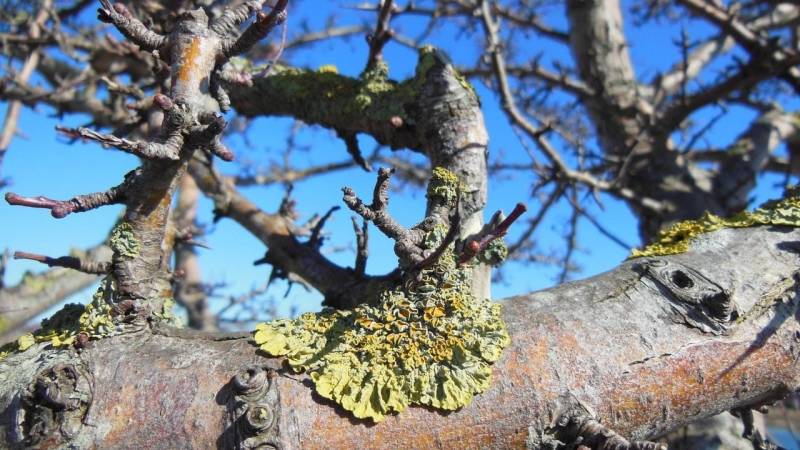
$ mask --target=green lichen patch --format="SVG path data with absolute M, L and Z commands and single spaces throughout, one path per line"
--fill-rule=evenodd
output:
M 284 356 L 293 370 L 309 372 L 318 394 L 334 401 L 357 417 L 381 421 L 389 414 L 401 412 L 411 404 L 424 405 L 443 410 L 456 410 L 470 403 L 474 396 L 483 392 L 490 386 L 492 373 L 491 364 L 498 360 L 509 339 L 498 304 L 472 296 L 469 287 L 469 269 L 457 266 L 453 251 L 444 253 L 439 262 L 402 286 L 382 293 L 375 305 L 363 304 L 350 311 L 326 309 L 319 313 L 307 313 L 295 320 L 279 320 L 258 325 L 254 341 L 270 356 Z
M 115 291 L 111 277 L 106 277 L 101 283 L 91 302 L 87 305 L 75 304 L 67 304 L 51 317 L 43 320 L 39 329 L 32 333 L 27 333 L 16 340 L 0 348 L 0 360 L 12 352 L 22 352 L 36 344 L 47 343 L 54 348 L 63 348 L 73 345 L 79 334 L 84 334 L 90 339 L 96 339 L 121 333 L 121 328 L 113 321 L 113 310 L 110 305 L 109 300 Z
M 508 255 L 508 247 L 502 239 L 497 239 L 490 242 L 486 248 L 479 252 L 475 257 L 479 262 L 493 266 L 497 266 L 507 259 Z
M 446 204 L 453 205 L 460 192 L 461 188 L 458 177 L 452 172 L 446 169 L 439 167 L 433 168 L 431 179 L 429 182 L 426 196 L 430 199 L 437 199 Z
M 680 222 L 659 233 L 654 243 L 640 250 L 635 248 L 631 254 L 630 258 L 676 254 L 688 251 L 692 239 L 700 235 L 726 228 L 741 228 L 761 225 L 800 226 L 800 192 L 792 189 L 786 199 L 769 201 L 752 212 L 741 212 L 729 218 L 723 218 L 707 212 L 699 219 Z
M 112 230 L 109 241 L 109 244 L 114 253 L 120 257 L 132 259 L 138 256 L 141 248 L 141 243 L 137 240 L 132 227 L 129 222 L 121 222 Z
M 470 403 L 474 396 L 486 391 L 491 384 L 492 364 L 497 361 L 510 340 L 501 316 L 500 305 L 474 296 L 471 291 L 472 267 L 458 264 L 452 242 L 435 263 L 421 270 L 404 274 L 402 282 L 377 294 L 351 310 L 324 309 L 321 313 L 307 313 L 294 320 L 278 320 L 258 325 L 253 339 L 268 356 L 285 357 L 289 366 L 296 371 L 309 373 L 318 394 L 334 401 L 358 418 L 368 418 L 378 422 L 415 404 L 446 410 L 456 410 Z M 448 170 L 434 168 L 427 194 L 436 204 L 454 207 L 457 201 L 461 184 L 457 176 Z M 448 225 L 440 224 L 428 231 L 423 240 L 424 249 L 440 249 L 448 234 Z

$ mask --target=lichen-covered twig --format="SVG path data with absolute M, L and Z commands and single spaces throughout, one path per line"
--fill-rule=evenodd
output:
M 429 238 L 429 233 L 440 233 L 449 237 L 448 244 L 454 239 L 457 234 L 450 235 L 457 226 L 453 226 L 458 218 L 453 215 L 457 208 L 460 188 L 458 178 L 450 171 L 440 168 L 435 168 L 428 186 L 428 196 L 431 201 L 428 214 L 420 223 L 409 229 L 399 224 L 388 211 L 388 195 L 389 183 L 393 169 L 381 168 L 378 173 L 378 177 L 373 193 L 372 203 L 367 205 L 348 187 L 343 188 L 343 200 L 350 209 L 368 221 L 372 221 L 379 230 L 395 241 L 394 250 L 400 261 L 400 267 L 406 270 L 422 268 L 432 262 L 431 256 L 439 254 L 440 248 L 431 248 L 423 242 Z
M 54 258 L 43 255 L 19 251 L 15 251 L 13 257 L 18 260 L 23 259 L 37 261 L 47 265 L 49 267 L 62 267 L 75 270 L 89 274 L 102 275 L 109 273 L 111 265 L 111 261 L 93 261 L 86 259 L 73 256 L 65 256 Z
M 127 38 L 132 42 L 138 45 L 142 50 L 151 51 L 160 49 L 167 41 L 167 37 L 154 32 L 148 28 L 131 14 L 127 7 L 120 3 L 111 4 L 108 0 L 101 0 L 101 6 L 97 11 L 97 16 L 100 21 L 112 24 Z
M 373 193 L 372 203 L 368 206 L 359 198 L 356 195 L 352 188 L 346 187 L 342 188 L 343 194 L 343 200 L 348 207 L 366 220 L 372 221 L 379 230 L 389 237 L 396 240 L 408 233 L 408 230 L 401 225 L 392 217 L 388 211 L 388 206 L 389 200 L 388 195 L 389 183 L 394 170 L 385 168 L 380 168 L 378 172 L 378 176 Z

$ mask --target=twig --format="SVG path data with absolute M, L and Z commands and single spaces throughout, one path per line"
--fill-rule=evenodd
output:
M 102 275 L 108 273 L 111 267 L 111 261 L 94 262 L 71 256 L 64 256 L 56 258 L 52 258 L 47 256 L 26 252 L 16 251 L 13 256 L 15 260 L 23 259 L 36 261 L 45 264 L 50 267 L 61 267 L 68 268 L 90 274 Z
M 460 264 L 464 264 L 470 260 L 480 252 L 487 248 L 492 241 L 502 237 L 507 233 L 508 229 L 523 213 L 527 211 L 527 207 L 522 203 L 517 203 L 511 213 L 502 222 L 482 236 L 479 236 L 475 239 L 468 242 L 461 254 L 459 261 Z
M 76 196 L 69 200 L 63 201 L 54 200 L 43 196 L 33 197 L 25 197 L 9 192 L 5 194 L 5 199 L 9 204 L 13 205 L 47 209 L 51 210 L 51 215 L 55 218 L 62 218 L 73 212 L 83 212 L 106 205 L 122 203 L 124 187 L 122 185 L 109 189 L 108 191 Z
M 393 0 L 382 0 L 378 15 L 375 31 L 367 36 L 367 42 L 369 46 L 369 52 L 365 72 L 374 69 L 378 63 L 382 61 L 382 51 L 384 46 L 392 37 L 394 33 L 390 26 L 390 22 L 393 9 Z
M 353 215 L 351 218 L 356 238 L 356 256 L 354 270 L 357 275 L 364 275 L 368 256 L 368 221 L 363 218 L 361 227 L 359 227 L 357 218 Z
M 308 243 L 309 246 L 317 251 L 321 247 L 323 240 L 322 231 L 325 224 L 335 211 L 342 209 L 338 206 L 333 206 L 317 221 L 312 230 Z

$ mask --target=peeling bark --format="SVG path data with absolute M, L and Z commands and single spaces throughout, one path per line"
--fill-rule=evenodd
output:
M 16 446 L 31 437 L 19 414 L 33 400 L 39 410 L 48 406 L 34 394 L 37 381 L 59 367 L 72 366 L 76 372 L 85 370 L 93 381 L 88 408 L 75 407 L 70 414 L 82 414 L 82 428 L 66 433 L 69 416 L 52 415 L 55 425 L 39 438 L 86 448 L 200 448 L 229 447 L 255 437 L 281 448 L 523 448 L 556 437 L 559 421 L 578 408 L 627 440 L 634 441 L 650 438 L 695 420 L 737 407 L 764 404 L 800 388 L 800 331 L 796 241 L 800 240 L 798 229 L 760 227 L 723 230 L 698 238 L 687 253 L 668 257 L 630 260 L 601 276 L 506 300 L 503 311 L 513 342 L 496 366 L 493 387 L 462 410 L 451 414 L 416 407 L 377 425 L 361 423 L 313 394 L 306 376 L 287 373 L 279 360 L 259 356 L 247 339 L 156 328 L 154 333 L 145 330 L 92 342 L 82 352 L 45 350 L 41 345 L 0 362 L 0 445 Z M 723 317 L 707 307 L 720 299 L 719 295 L 688 296 L 688 292 L 724 292 L 736 316 L 728 316 L 726 330 L 714 331 L 685 320 L 687 306 L 703 324 Z M 52 381 L 62 390 L 80 390 L 72 379 Z M 662 268 L 662 279 L 641 269 L 652 266 Z M 242 421 L 257 424 L 245 434 L 241 434 Z M 687 267 L 701 277 L 684 278 Z

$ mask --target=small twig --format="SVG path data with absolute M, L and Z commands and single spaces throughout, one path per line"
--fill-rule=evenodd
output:
M 151 51 L 160 49 L 167 41 L 166 37 L 154 32 L 133 16 L 130 12 L 123 4 L 119 3 L 112 4 L 107 0 L 101 0 L 101 7 L 97 11 L 97 16 L 100 21 L 112 24 L 127 38 L 132 42 L 138 45 L 142 50 Z
M 380 168 L 378 172 L 378 178 L 374 190 L 372 203 L 369 205 L 364 204 L 362 200 L 358 198 L 352 189 L 348 187 L 343 187 L 343 200 L 350 209 L 368 221 L 372 221 L 379 230 L 389 237 L 396 240 L 408 233 L 408 230 L 398 223 L 389 213 L 387 208 L 388 204 L 388 196 L 389 182 L 394 171 L 394 169 Z
M 278 215 L 292 221 L 296 220 L 299 216 L 296 210 L 296 201 L 292 198 L 293 184 L 289 183 L 286 187 L 286 191 L 281 201 L 278 211 Z
M 384 46 L 392 37 L 394 33 L 390 26 L 390 21 L 394 5 L 392 0 L 383 0 L 379 10 L 377 23 L 375 31 L 366 37 L 369 48 L 369 52 L 368 59 L 365 71 L 369 71 L 375 68 L 378 63 L 383 60 L 382 51 Z
M 467 243 L 459 259 L 459 264 L 464 264 L 473 258 L 481 251 L 487 248 L 490 243 L 495 240 L 502 237 L 507 233 L 508 229 L 528 208 L 522 203 L 517 203 L 510 215 L 494 228 L 487 233 Z
M 356 235 L 356 256 L 354 270 L 358 275 L 364 275 L 368 256 L 368 221 L 363 218 L 361 227 L 359 227 L 357 218 L 353 215 L 351 218 L 354 231 Z
M 83 212 L 103 206 L 122 202 L 122 189 L 118 186 L 107 191 L 84 195 L 80 195 L 66 201 L 53 200 L 43 196 L 33 197 L 25 197 L 9 192 L 5 194 L 5 200 L 12 205 L 47 209 L 51 210 L 51 215 L 55 218 L 62 218 L 73 212 Z
M 345 142 L 347 151 L 352 157 L 355 162 L 363 169 L 368 172 L 373 171 L 368 161 L 364 157 L 359 146 L 356 133 L 348 133 L 337 130 L 337 135 Z
M 288 4 L 288 0 L 279 0 L 268 15 L 262 12 L 257 13 L 255 21 L 235 40 L 230 39 L 224 44 L 223 53 L 226 57 L 231 57 L 246 52 L 251 48 L 260 40 L 270 33 L 275 26 L 284 22 L 287 17 L 287 13 L 286 8 Z
M 179 152 L 184 140 L 183 135 L 180 131 L 170 134 L 168 138 L 164 143 L 146 142 L 140 142 L 132 141 L 112 135 L 100 133 L 84 127 L 72 128 L 60 126 L 56 126 L 56 130 L 71 138 L 81 138 L 98 142 L 104 146 L 110 146 L 131 154 L 147 159 L 157 159 L 178 160 L 179 156 Z
M 327 220 L 331 217 L 333 213 L 341 208 L 338 206 L 333 206 L 318 220 L 312 230 L 308 243 L 309 246 L 317 251 L 321 247 L 323 240 L 322 231 L 325 224 Z
M 756 427 L 752 408 L 748 406 L 740 408 L 737 408 L 730 411 L 735 417 L 739 417 L 742 421 L 743 429 L 742 437 L 751 441 L 754 450 L 784 450 L 783 448 L 771 442 L 763 437 L 760 430 Z
M 47 256 L 26 252 L 16 251 L 13 256 L 15 260 L 23 259 L 36 261 L 45 264 L 50 267 L 62 267 L 71 269 L 90 274 L 102 275 L 108 273 L 111 267 L 111 261 L 96 262 L 86 261 L 76 257 L 70 256 L 64 256 L 56 258 L 52 258 Z
M 577 242 L 578 220 L 580 212 L 577 208 L 573 208 L 568 225 L 569 227 L 566 238 L 566 243 L 567 247 L 561 263 L 561 270 L 558 279 L 558 283 L 562 284 L 567 281 L 570 274 L 573 270 L 573 267 L 571 263 L 574 253 L 577 247 Z M 567 196 L 570 200 L 571 203 L 577 203 L 575 189 L 573 189 L 572 195 Z
M 5 249 L 0 259 L 0 289 L 3 289 L 5 287 L 4 280 L 5 273 L 10 253 L 8 249 Z

